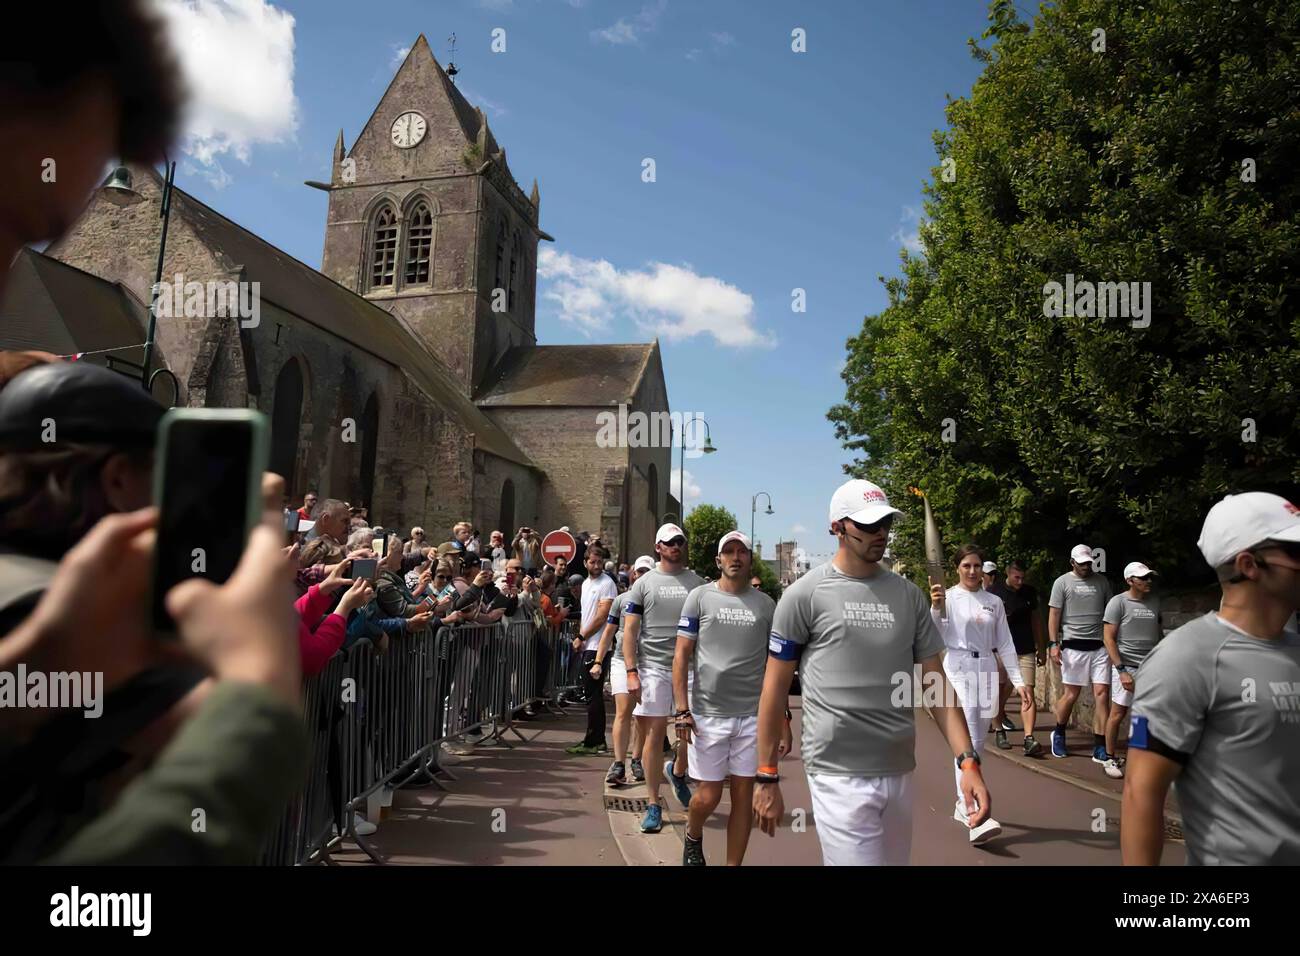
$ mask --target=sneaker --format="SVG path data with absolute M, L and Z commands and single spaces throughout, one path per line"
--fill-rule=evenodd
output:
M 683 862 L 683 866 L 703 866 L 707 865 L 702 847 L 702 838 L 698 840 L 691 838 L 688 833 L 684 839 Z
M 1122 779 L 1124 776 L 1124 770 L 1122 765 L 1117 758 L 1112 757 L 1103 763 L 1103 769 L 1107 776 L 1117 779 Z
M 598 752 L 596 748 L 588 745 L 584 742 L 580 742 L 565 749 L 566 753 L 572 755 L 580 755 L 585 756 L 590 755 L 594 755 Z
M 1051 734 L 1051 752 L 1053 757 L 1064 758 L 1068 756 L 1066 745 L 1065 735 L 1063 731 L 1059 731 L 1053 730 Z
M 1010 750 L 1011 746 L 1008 739 L 1006 730 L 1000 729 L 995 732 L 995 742 L 998 749 L 1005 750 Z
M 970 830 L 969 841 L 971 845 L 980 845 L 1000 835 L 1002 828 L 996 820 L 989 818 L 985 822 Z
M 637 758 L 633 758 L 630 763 L 632 773 L 634 782 L 645 782 L 645 774 L 641 759 Z
M 1000 722 L 1000 726 L 1003 731 L 1012 731 L 1016 729 L 1015 726 L 1009 717 L 1004 714 L 1001 718 Z
M 1029 736 L 1024 739 L 1023 746 L 1024 756 L 1029 757 L 1038 755 L 1043 749 L 1040 743 L 1032 736 Z
M 692 795 L 685 776 L 677 777 L 672 770 L 674 760 L 669 759 L 664 766 L 664 778 L 671 786 L 677 798 L 683 807 L 689 808 Z
M 619 786 L 624 785 L 628 782 L 626 776 L 623 762 L 614 762 L 607 773 L 605 780 L 606 785 L 611 786 Z
M 954 812 L 954 820 L 959 823 L 964 827 L 969 828 L 969 823 L 968 816 L 964 810 L 960 807 L 955 807 Z
M 648 806 L 640 826 L 642 833 L 658 833 L 662 828 L 662 809 L 660 805 L 656 803 Z
M 1107 761 L 1111 759 L 1110 755 L 1106 752 L 1104 744 L 1094 747 L 1092 758 L 1092 762 L 1104 765 Z

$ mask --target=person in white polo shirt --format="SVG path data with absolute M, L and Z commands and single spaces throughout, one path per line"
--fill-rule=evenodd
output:
M 1108 601 L 1103 615 L 1103 640 L 1112 665 L 1111 706 L 1105 729 L 1106 753 L 1110 755 L 1103 768 L 1108 776 L 1118 779 L 1123 777 L 1123 760 L 1117 754 L 1119 728 L 1127 715 L 1132 701 L 1137 671 L 1149 653 L 1161 638 L 1159 597 L 1152 593 L 1152 576 L 1156 573 L 1141 562 L 1130 562 L 1122 572 L 1129 589 Z
M 704 583 L 700 576 L 685 566 L 687 539 L 681 527 L 670 523 L 660 527 L 656 534 L 655 549 L 659 559 L 656 566 L 642 575 L 624 595 L 624 633 L 622 645 L 629 693 L 636 704 L 633 712 L 639 723 L 643 742 L 642 758 L 646 774 L 648 806 L 641 825 L 642 832 L 658 832 L 662 827 L 662 808 L 659 803 L 659 789 L 665 775 L 659 760 L 659 751 L 673 707 L 672 672 L 681 610 L 690 591 Z M 691 794 L 686 782 L 687 768 L 683 765 L 679 776 L 672 773 L 674 761 L 670 760 L 668 776 L 678 799 L 684 807 L 690 804 Z
M 1285 626 L 1300 607 L 1300 508 L 1276 494 L 1250 492 L 1226 497 L 1209 509 L 1197 545 L 1222 586 L 1221 607 L 1171 632 L 1148 655 L 1138 675 L 1130 722 L 1129 751 L 1122 810 L 1121 849 L 1125 865 L 1158 865 L 1163 847 L 1163 813 L 1170 784 L 1176 787 L 1189 865 L 1300 865 L 1300 635 Z
M 633 720 L 632 713 L 634 703 L 628 691 L 626 665 L 621 649 L 625 601 L 617 599 L 608 616 L 606 626 L 597 651 L 597 660 L 605 660 L 605 652 L 612 648 L 610 677 L 611 691 L 617 706 L 613 729 L 614 760 L 606 776 L 606 785 L 618 786 L 628 783 L 624 759 L 629 753 L 633 782 L 641 782 L 646 779 L 640 755 L 642 747 L 639 724 Z M 644 555 L 636 559 L 629 573 L 630 583 L 634 583 L 645 572 L 653 569 L 655 562 L 650 556 Z M 629 750 L 629 735 L 631 735 L 631 746 Z
M 1067 758 L 1066 726 L 1082 688 L 1091 683 L 1095 704 L 1093 761 L 1103 765 L 1109 757 L 1105 743 L 1104 730 L 1108 712 L 1111 680 L 1110 661 L 1102 640 L 1102 614 L 1112 595 L 1109 580 L 1093 571 L 1094 555 L 1088 545 L 1080 544 L 1071 550 L 1071 571 L 1061 575 L 1053 584 L 1049 599 L 1048 648 L 1053 661 L 1061 667 L 1063 694 L 1054 707 L 1056 723 L 1051 736 L 1052 757 Z
M 1023 703 L 1030 698 L 1020 670 L 1002 599 L 982 589 L 983 553 L 978 546 L 969 543 L 957 552 L 958 583 L 945 591 L 941 584 L 931 585 L 931 614 L 947 649 L 942 666 L 960 700 L 974 751 L 982 754 L 989 719 L 999 710 L 999 680 L 998 657 Z M 970 843 L 977 846 L 1001 834 L 1001 825 L 990 816 L 977 826 L 970 826 L 962 790 L 961 772 L 956 770 L 957 798 L 953 818 L 968 829 Z
M 832 498 L 829 512 L 830 530 L 839 543 L 832 560 L 809 571 L 788 587 L 777 605 L 759 709 L 759 764 L 753 796 L 756 825 L 772 837 L 785 812 L 776 764 L 794 668 L 799 667 L 803 709 L 801 751 L 811 793 L 817 832 L 826 865 L 905 865 L 910 859 L 912 826 L 912 772 L 915 767 L 915 720 L 912 706 L 895 706 L 893 691 L 900 675 L 911 685 L 916 663 L 921 665 L 924 684 L 937 688 L 941 704 L 932 711 L 961 771 L 961 790 L 973 829 L 990 817 L 991 801 L 961 708 L 948 703 L 954 698 L 939 656 L 944 647 L 922 590 L 881 565 L 893 520 L 900 515 L 877 485 L 859 478 L 842 484 Z
M 731 808 L 727 828 L 727 866 L 741 866 L 752 825 L 752 796 L 757 763 L 757 712 L 764 676 L 775 602 L 767 595 L 751 586 L 752 550 L 748 537 L 738 530 L 721 536 L 716 559 L 721 579 L 691 590 L 682 609 L 673 668 L 675 720 L 679 741 L 688 744 L 689 774 L 700 783 L 690 803 L 682 865 L 705 865 L 702 828 L 721 800 L 723 783 L 729 779 Z M 694 676 L 694 695 L 688 695 L 689 676 Z
M 604 571 L 604 562 L 607 556 L 602 548 L 594 546 L 588 549 L 586 557 L 587 578 L 582 581 L 580 595 L 581 616 L 579 630 L 573 639 L 573 650 L 583 654 L 580 668 L 588 713 L 586 736 L 580 743 L 566 749 L 567 753 L 575 755 L 595 755 L 609 752 L 605 742 L 606 713 L 603 695 L 604 675 L 608 665 L 607 658 L 598 656 L 610 611 L 618 598 L 617 585 Z

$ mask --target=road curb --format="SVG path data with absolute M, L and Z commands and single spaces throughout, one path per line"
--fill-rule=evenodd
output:
M 1018 757 L 1011 753 L 994 748 L 985 748 L 985 753 L 993 754 L 1013 764 L 1027 769 L 1033 772 L 1070 785 L 1095 795 L 1103 797 L 1122 805 L 1122 793 L 1118 794 L 1106 788 L 1101 787 L 1077 776 L 1052 769 L 1048 761 L 1053 758 L 1045 758 L 1041 761 Z M 1164 830 L 1167 838 L 1183 841 L 1182 821 L 1180 815 L 1166 807 L 1164 817 Z
M 629 805 L 642 808 L 649 802 L 644 783 L 620 787 L 606 787 L 604 793 L 604 805 L 610 828 L 619 851 L 627 866 L 676 866 L 681 864 L 682 851 L 686 821 L 686 812 L 671 807 L 671 794 L 665 794 L 661 787 L 660 804 L 663 809 L 663 828 L 657 833 L 644 833 L 640 831 L 641 810 L 623 809 Z

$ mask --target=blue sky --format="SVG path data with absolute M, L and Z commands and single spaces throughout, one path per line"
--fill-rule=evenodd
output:
M 795 538 L 812 556 L 830 551 L 825 508 L 850 456 L 837 442 L 824 412 L 843 397 L 844 340 L 886 302 L 877 275 L 898 272 L 900 247 L 915 233 L 921 184 L 936 161 L 931 133 L 944 124 L 945 95 L 965 96 L 980 71 L 965 47 L 987 24 L 984 0 L 885 0 L 795 3 L 767 0 L 368 0 L 193 0 L 177 14 L 210 49 L 241 51 L 208 80 L 178 184 L 294 256 L 319 267 L 327 198 L 301 182 L 329 179 L 329 159 L 340 126 L 350 147 L 392 77 L 402 52 L 422 31 L 445 66 L 448 34 L 457 33 L 458 86 L 485 112 L 523 190 L 540 181 L 542 227 L 556 238 L 550 277 L 539 278 L 538 339 L 544 344 L 646 341 L 659 330 L 672 408 L 706 417 L 718 454 L 686 460 L 688 503 L 725 505 L 748 532 L 751 494 L 769 491 L 777 513 L 758 517 L 757 533 L 770 557 L 776 537 Z M 598 296 L 598 309 L 575 309 L 576 293 Z M 806 53 L 791 51 L 794 28 L 806 29 Z M 807 312 L 790 309 L 795 288 L 806 289 Z M 495 28 L 505 29 L 505 53 L 490 51 Z M 655 160 L 656 182 L 642 182 L 642 160 Z M 705 304 L 703 317 L 681 306 L 681 298 Z M 194 47 L 190 66 L 211 56 Z

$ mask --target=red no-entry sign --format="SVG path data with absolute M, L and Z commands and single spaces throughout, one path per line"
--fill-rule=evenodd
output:
M 567 562 L 571 562 L 576 555 L 577 547 L 575 538 L 568 531 L 556 530 L 548 533 L 544 538 L 542 544 L 542 556 L 545 563 L 553 566 L 558 558 L 562 558 Z

